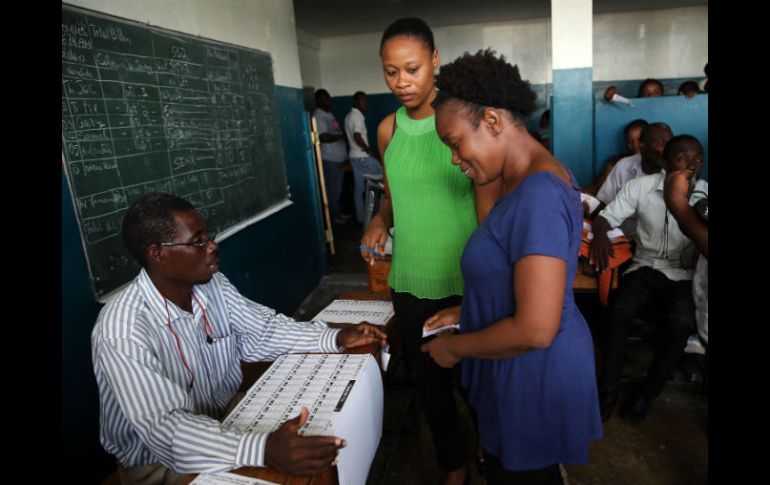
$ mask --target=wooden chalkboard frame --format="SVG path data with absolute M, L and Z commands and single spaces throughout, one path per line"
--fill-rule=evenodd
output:
M 97 300 L 104 301 L 135 276 L 139 268 L 121 242 L 120 221 L 127 206 L 144 192 L 160 190 L 175 193 L 188 199 L 202 212 L 218 241 L 292 204 L 287 180 L 275 92 L 272 58 L 267 52 L 160 27 L 62 3 L 62 162 L 72 198 L 93 291 Z M 124 178 L 141 178 L 158 167 L 169 176 L 133 184 L 123 183 Z M 190 155 L 190 172 L 175 172 L 187 158 L 171 156 L 198 149 L 206 156 Z M 121 178 L 121 157 L 139 160 L 143 165 L 130 166 Z M 177 57 L 186 47 L 191 50 L 191 56 L 205 51 L 204 61 Z M 196 117 L 208 130 L 183 129 L 193 124 L 185 116 Z M 144 86 L 147 99 L 137 100 L 126 96 Z M 183 150 L 181 141 L 195 143 L 200 140 L 208 145 Z M 190 108 L 175 118 L 171 109 L 181 105 Z M 186 67 L 186 71 L 169 72 L 155 66 Z M 121 42 L 128 46 L 125 51 L 103 48 Z M 103 110 L 101 114 L 88 114 L 86 99 L 92 101 L 94 111 Z M 141 42 L 148 42 L 153 52 L 137 51 Z M 91 63 L 71 61 L 92 53 Z M 168 49 L 169 55 L 156 51 L 157 43 Z M 97 174 L 86 183 L 88 167 Z M 99 179 L 97 169 L 107 173 L 106 182 Z M 73 45 L 91 38 L 90 47 Z M 106 94 L 104 90 L 120 90 L 119 96 Z M 205 160 L 209 164 L 198 170 L 198 160 Z M 216 142 L 200 133 L 214 134 Z M 174 104 L 175 93 L 180 93 L 179 103 Z M 120 183 L 110 185 L 109 175 Z M 197 191 L 190 195 L 179 187 Z M 85 188 L 102 191 L 89 194 Z M 208 87 L 210 98 L 205 93 L 202 86 Z M 130 154 L 121 156 L 120 147 Z M 92 129 L 89 123 L 102 123 Z M 235 199 L 235 194 L 250 196 Z M 103 143 L 89 143 L 92 138 Z

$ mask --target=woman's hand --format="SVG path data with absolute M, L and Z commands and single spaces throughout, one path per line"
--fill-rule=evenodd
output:
M 365 247 L 372 249 L 372 252 L 364 249 L 360 251 L 362 257 L 369 265 L 373 265 L 377 257 L 384 257 L 384 249 L 388 235 L 387 228 L 379 213 L 372 218 L 366 232 L 362 238 L 360 244 Z
M 444 368 L 450 368 L 457 364 L 462 359 L 451 350 L 451 345 L 453 341 L 457 336 L 453 335 L 448 332 L 444 332 L 439 334 L 431 341 L 421 346 L 421 350 L 428 353 L 435 362 L 440 366 Z
M 426 320 L 423 327 L 423 331 L 427 331 L 442 327 L 449 325 L 458 324 L 460 320 L 461 306 L 457 304 L 457 306 L 445 308 L 437 312 Z

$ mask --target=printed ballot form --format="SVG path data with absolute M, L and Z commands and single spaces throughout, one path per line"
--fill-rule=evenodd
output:
M 280 485 L 273 482 L 271 482 L 256 478 L 252 478 L 226 472 L 213 474 L 201 474 L 189 484 L 192 485 Z
M 244 431 L 263 432 L 268 433 L 276 430 L 282 423 L 299 415 L 302 407 L 306 407 L 309 412 L 308 420 L 298 432 L 302 435 L 332 435 L 345 439 L 348 445 L 339 452 L 337 463 L 339 485 L 359 485 L 365 482 L 382 433 L 383 401 L 383 386 L 380 372 L 376 361 L 371 354 L 294 354 L 279 357 L 249 390 L 241 401 L 223 421 L 224 426 Z
M 346 323 L 356 323 L 367 322 L 373 324 L 384 326 L 394 315 L 393 305 L 391 301 L 371 300 L 355 300 L 339 299 L 335 300 L 314 317 L 313 320 L 320 320 L 325 322 Z

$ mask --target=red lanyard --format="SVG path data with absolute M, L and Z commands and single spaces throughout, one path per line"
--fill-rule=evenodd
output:
M 178 351 L 182 360 L 183 364 L 190 374 L 191 375 L 190 390 L 192 389 L 195 380 L 195 376 L 191 368 L 188 364 L 182 350 L 179 338 L 172 326 L 170 317 L 170 313 L 168 309 L 168 301 L 164 296 L 164 302 L 168 318 L 167 325 L 175 338 Z M 212 330 L 205 311 L 196 295 L 193 292 L 193 297 L 200 309 L 204 320 L 204 329 L 206 336 L 207 343 L 211 344 L 217 340 L 217 339 L 212 336 Z

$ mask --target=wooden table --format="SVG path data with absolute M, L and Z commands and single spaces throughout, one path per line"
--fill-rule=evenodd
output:
M 336 465 L 317 475 L 310 477 L 301 477 L 288 475 L 271 468 L 243 467 L 231 471 L 231 473 L 265 480 L 284 485 L 338 485 L 338 477 Z M 272 362 L 242 362 L 241 367 L 243 374 L 242 384 L 239 391 L 245 393 L 270 366 Z M 338 299 L 377 300 L 390 301 L 390 291 L 373 292 L 367 291 L 344 293 Z M 380 349 L 375 343 L 349 350 L 345 353 L 358 354 L 371 353 L 380 362 Z M 394 326 L 395 319 L 391 318 L 386 327 L 386 333 L 390 335 Z M 346 323 L 330 323 L 329 326 L 335 328 L 343 328 L 354 325 Z M 197 475 L 191 475 L 186 483 L 190 483 Z

